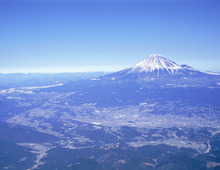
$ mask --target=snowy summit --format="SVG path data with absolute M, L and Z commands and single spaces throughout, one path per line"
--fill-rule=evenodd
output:
M 171 74 L 174 74 L 174 72 L 180 69 L 184 69 L 180 65 L 170 60 L 165 58 L 158 54 L 152 54 L 137 64 L 132 67 L 131 66 L 131 71 L 134 72 L 153 72 L 157 70 L 157 71 L 161 70 L 165 70 Z

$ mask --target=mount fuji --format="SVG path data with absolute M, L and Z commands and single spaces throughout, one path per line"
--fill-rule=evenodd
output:
M 104 80 L 125 81 L 135 81 L 139 83 L 145 83 L 146 86 L 157 86 L 165 87 L 169 86 L 182 87 L 204 87 L 211 86 L 211 87 L 215 86 L 219 87 L 220 78 L 219 74 L 203 72 L 187 65 L 182 65 L 163 57 L 158 54 L 152 54 L 140 62 L 135 65 L 131 67 L 118 72 L 113 73 L 102 77 L 100 80 Z
M 158 54 L 153 54 L 146 58 L 142 61 L 130 68 L 131 69 L 130 73 L 134 72 L 138 73 L 142 73 L 143 72 L 148 75 L 154 75 L 157 77 L 159 77 L 161 73 L 161 75 L 180 75 L 187 71 L 193 73 L 193 72 L 198 74 L 198 70 L 194 69 L 191 67 L 184 65 L 180 65 L 170 60 L 165 58 Z

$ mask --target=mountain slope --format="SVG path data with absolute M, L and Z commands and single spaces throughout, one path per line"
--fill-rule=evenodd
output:
M 151 55 L 135 65 L 131 67 L 118 72 L 117 72 L 101 77 L 100 80 L 104 80 L 106 81 L 111 80 L 123 82 L 134 82 L 144 84 L 148 87 L 154 86 L 159 87 L 169 86 L 171 85 L 177 87 L 207 87 L 212 86 L 219 87 L 220 75 L 216 75 L 208 73 L 203 72 L 193 68 L 187 65 L 181 65 L 163 57 L 157 54 L 153 54 Z
M 181 65 L 174 62 L 170 60 L 165 58 L 158 54 L 153 54 L 151 55 L 135 65 L 131 67 L 126 69 L 112 74 L 112 75 L 125 77 L 129 75 L 135 74 L 136 76 L 141 75 L 142 77 L 161 78 L 169 76 L 168 77 L 180 76 L 178 77 L 185 76 L 207 76 L 208 74 L 209 73 L 202 72 L 189 66 L 185 65 Z

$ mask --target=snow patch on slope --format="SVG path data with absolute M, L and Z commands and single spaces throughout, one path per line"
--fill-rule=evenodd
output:
M 204 72 L 204 73 L 212 75 L 220 75 L 220 73 L 208 72 Z

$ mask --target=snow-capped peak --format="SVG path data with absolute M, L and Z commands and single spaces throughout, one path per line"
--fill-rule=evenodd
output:
M 170 60 L 165 58 L 158 54 L 152 54 L 137 64 L 132 67 L 131 66 L 131 71 L 138 72 L 152 72 L 156 70 L 164 69 L 168 71 L 168 72 L 172 74 L 176 71 L 183 68 L 178 64 Z

